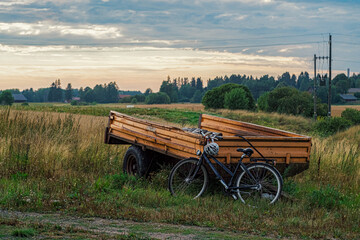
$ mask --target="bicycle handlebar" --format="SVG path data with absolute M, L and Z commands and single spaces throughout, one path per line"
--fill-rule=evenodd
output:
M 204 133 L 204 131 L 200 131 L 200 132 L 205 139 L 211 139 L 212 141 L 216 140 L 220 140 L 223 139 L 222 134 L 223 133 L 216 133 L 208 131 L 209 132 Z

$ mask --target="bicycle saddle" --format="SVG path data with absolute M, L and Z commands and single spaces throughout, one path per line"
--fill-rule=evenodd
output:
M 242 152 L 249 156 L 250 156 L 255 152 L 250 148 L 245 148 L 247 149 L 239 148 L 237 150 L 238 152 Z

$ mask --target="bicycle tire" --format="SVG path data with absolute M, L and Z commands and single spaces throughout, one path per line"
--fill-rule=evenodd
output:
M 190 176 L 193 174 L 198 162 L 198 159 L 190 158 L 189 159 L 185 159 L 179 162 L 175 165 L 171 171 L 169 176 L 168 185 L 170 193 L 174 196 L 187 195 L 192 197 L 195 199 L 201 196 L 205 191 L 207 187 L 208 183 L 208 173 L 205 167 L 202 164 L 199 170 L 194 179 L 190 182 L 188 182 Z
M 262 163 L 256 163 L 248 165 L 247 168 L 254 177 L 256 181 L 255 183 L 245 171 L 240 173 L 235 183 L 235 186 L 238 187 L 245 185 L 253 185 L 259 183 L 259 189 L 255 189 L 237 190 L 237 194 L 239 199 L 244 203 L 252 205 L 256 205 L 262 202 L 266 203 L 271 204 L 275 203 L 279 198 L 281 194 L 283 183 L 282 177 L 276 169 L 272 166 L 268 164 Z

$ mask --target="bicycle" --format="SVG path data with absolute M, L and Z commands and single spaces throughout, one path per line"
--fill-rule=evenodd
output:
M 209 180 L 209 175 L 204 163 L 206 163 L 213 172 L 224 188 L 225 192 L 229 194 L 236 200 L 240 199 L 244 203 L 252 205 L 261 201 L 272 204 L 279 199 L 282 189 L 283 181 L 281 175 L 275 167 L 269 164 L 271 161 L 274 165 L 274 160 L 265 159 L 259 151 L 248 141 L 244 137 L 240 136 L 244 139 L 263 157 L 262 159 L 251 159 L 251 156 L 255 152 L 250 148 L 238 148 L 237 151 L 243 153 L 233 172 L 215 157 L 218 153 L 219 147 L 215 140 L 222 140 L 222 134 L 209 132 L 200 131 L 207 143 L 204 147 L 204 152 L 198 151 L 197 154 L 200 158 L 190 158 L 179 161 L 173 168 L 170 173 L 168 183 L 169 190 L 173 196 L 183 195 L 190 195 L 195 199 L 201 196 L 206 190 Z M 226 172 L 232 177 L 227 184 L 222 177 L 209 158 L 210 158 Z M 246 166 L 242 161 L 245 156 L 249 157 L 253 162 Z M 240 167 L 242 171 L 239 171 Z

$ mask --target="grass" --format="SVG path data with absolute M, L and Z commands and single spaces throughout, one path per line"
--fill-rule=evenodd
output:
M 108 116 L 111 110 L 117 111 L 126 114 L 137 117 L 164 123 L 173 123 L 182 126 L 197 126 L 199 117 L 199 114 L 204 113 L 212 114 L 236 120 L 272 127 L 304 134 L 308 134 L 312 131 L 312 127 L 314 123 L 312 119 L 296 116 L 291 116 L 283 114 L 259 112 L 252 112 L 241 110 L 232 111 L 230 110 L 211 110 L 205 111 L 196 104 L 194 108 L 191 104 L 170 104 L 162 106 L 160 105 L 136 105 L 136 108 L 126 108 L 126 106 L 122 104 L 107 104 L 83 106 L 72 106 L 68 104 L 34 104 L 32 103 L 28 106 L 23 106 L 19 104 L 15 104 L 12 108 L 13 110 L 26 111 L 52 112 L 77 114 L 97 116 Z M 196 109 L 195 111 L 188 109 Z
M 38 106 L 34 110 L 48 111 L 56 110 L 73 111 L 78 110 L 89 115 L 75 115 L 64 113 L 0 110 L 0 208 L 24 211 L 55 211 L 78 215 L 108 217 L 134 220 L 204 226 L 265 236 L 312 238 L 335 238 L 354 239 L 360 235 L 359 223 L 360 209 L 360 127 L 354 127 L 328 138 L 314 138 L 309 169 L 294 177 L 286 179 L 284 189 L 294 200 L 283 200 L 272 206 L 263 206 L 253 209 L 216 191 L 208 191 L 206 195 L 197 200 L 171 197 L 166 187 L 166 181 L 169 169 L 165 168 L 153 176 L 151 181 L 142 179 L 138 180 L 122 174 L 122 157 L 127 147 L 103 144 L 103 133 L 107 118 L 103 117 L 90 116 L 91 112 L 102 113 L 108 110 L 99 106 L 100 110 L 89 107 L 71 108 L 60 106 L 58 108 Z M 265 114 L 258 117 L 259 124 L 268 116 L 268 125 L 282 124 L 283 129 L 293 130 L 298 128 L 300 132 L 307 132 L 306 119 L 277 115 L 269 116 Z M 183 115 L 183 111 L 155 110 L 144 109 L 133 114 L 145 114 L 158 111 L 154 116 L 172 119 L 178 114 Z M 252 119 L 256 124 L 257 114 L 247 116 L 245 112 L 219 112 L 215 113 L 243 120 Z

